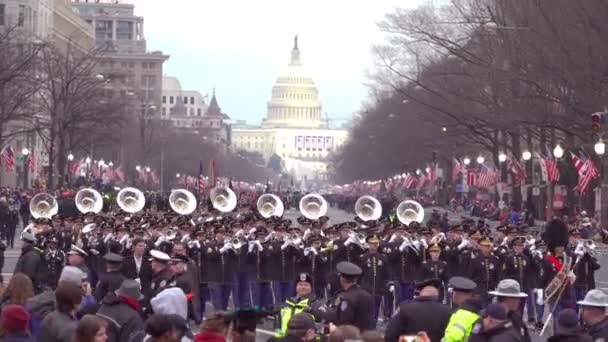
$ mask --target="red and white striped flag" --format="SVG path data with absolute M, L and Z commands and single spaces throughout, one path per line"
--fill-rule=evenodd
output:
M 126 178 L 125 175 L 124 170 L 123 172 L 122 166 L 118 166 L 115 171 L 115 175 L 117 179 L 123 182 L 124 182 Z
M 3 148 L 2 152 L 0 152 L 0 157 L 3 164 L 4 162 L 5 170 L 10 172 L 13 168 L 15 163 L 15 158 L 12 146 L 8 145 Z
M 477 176 L 477 181 L 476 185 L 479 187 L 489 188 L 497 184 L 499 175 L 497 171 L 493 168 L 488 167 L 484 165 L 481 165 L 481 169 Z
M 514 177 L 514 183 L 516 184 L 520 184 L 525 180 L 526 174 L 525 168 L 523 167 L 519 161 L 513 158 L 511 158 L 507 161 L 507 165 L 511 172 L 513 173 Z
M 453 163 L 452 176 L 452 180 L 455 181 L 457 180 L 460 174 L 465 172 L 466 168 L 464 166 L 458 159 L 454 158 Z
M 415 181 L 415 177 L 413 175 L 407 174 L 403 182 L 403 188 L 407 190 L 408 189 L 413 185 Z
M 422 172 L 421 174 L 418 178 L 416 186 L 416 189 L 419 190 L 424 186 L 427 180 L 427 178 Z
M 550 157 L 545 160 L 545 162 L 549 181 L 554 183 L 558 182 L 561 176 L 560 171 L 558 165 L 558 161 L 555 159 Z
M 467 170 L 466 177 L 466 184 L 469 185 L 475 185 L 476 183 L 477 174 L 476 173 L 474 170 Z
M 152 183 L 156 184 L 160 184 L 160 180 L 156 171 L 154 170 L 150 173 L 151 175 L 151 179 Z
M 577 187 L 581 195 L 585 193 L 590 182 L 595 178 L 599 176 L 599 172 L 595 167 L 591 159 L 582 155 L 580 157 L 571 152 L 572 159 L 576 170 L 579 176 L 578 183 Z
M 33 153 L 29 153 L 26 160 L 26 164 L 29 170 L 32 171 L 35 169 L 35 158 Z

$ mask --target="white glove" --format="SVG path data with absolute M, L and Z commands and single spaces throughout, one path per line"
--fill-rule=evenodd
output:
M 419 250 L 421 245 L 421 240 L 417 240 L 412 243 L 412 244 L 415 249 Z
M 352 237 L 354 236 L 349 236 L 349 237 L 344 243 L 345 246 L 347 246 L 351 244 L 351 243 L 355 243 L 357 241 Z
M 189 234 L 185 234 L 180 241 L 182 244 L 185 243 L 190 240 Z
M 251 253 L 252 253 L 255 246 L 255 241 L 249 241 L 248 244 L 248 252 Z
M 199 248 L 200 250 L 200 244 L 198 240 L 190 240 L 188 243 L 188 247 L 192 249 L 193 248 Z
M 390 285 L 389 288 L 389 292 L 394 293 L 395 291 L 395 287 L 394 285 Z
M 226 243 L 221 249 L 220 247 L 220 253 L 225 253 L 229 250 L 233 248 L 233 247 L 232 243 L 228 242 L 230 243 Z
M 109 233 L 104 239 L 104 241 L 103 239 L 104 243 L 106 243 L 111 239 L 114 237 L 113 233 Z
M 501 243 L 501 246 L 507 246 L 508 242 L 509 237 L 508 239 L 508 237 L 504 237 Z
M 574 284 L 576 280 L 576 276 L 573 271 L 570 271 L 567 276 L 568 278 L 569 283 L 570 281 L 570 285 L 573 285 Z
M 406 250 L 410 244 L 409 239 L 405 238 L 403 242 L 401 244 L 399 248 L 399 251 L 402 252 Z
M 310 247 L 310 252 L 314 254 L 316 256 L 318 253 L 314 247 Z
M 288 241 L 285 241 L 281 247 L 281 250 L 285 250 L 289 245 Z
M 126 247 L 125 245 L 126 249 L 131 249 L 133 240 L 133 238 L 129 238 L 128 240 L 127 238 Z
M 157 240 L 155 243 L 156 248 L 157 247 L 161 244 L 166 241 L 166 237 L 165 235 L 161 235 Z
M 541 288 L 536 288 L 538 289 L 534 289 L 534 291 L 536 295 L 536 304 L 539 305 L 543 305 L 544 303 L 544 290 Z
M 392 234 L 389 240 L 389 243 L 393 243 L 398 237 L 397 234 L 393 233 L 395 234 Z
M 464 239 L 458 246 L 457 249 L 460 250 L 464 249 L 466 247 L 470 244 L 468 239 Z
M 257 230 L 255 227 L 253 228 L 251 228 L 248 232 L 249 236 L 250 235 L 254 234 Z
M 263 251 L 263 248 L 259 240 L 255 240 L 254 242 L 258 249 L 258 251 L 261 251 L 259 252 Z
M 428 244 L 425 239 L 420 239 L 422 240 L 418 240 L 420 241 L 420 246 L 421 244 L 424 249 L 428 248 Z
M 307 229 L 306 229 L 304 233 L 302 238 L 303 240 L 307 240 L 310 236 L 312 234 L 310 228 L 309 228 Z
M 127 235 L 125 235 L 121 238 L 119 242 L 121 243 L 119 244 L 124 244 L 127 240 L 129 237 L 129 235 L 125 234 Z
M 306 247 L 303 252 L 304 256 L 308 256 L 309 255 L 311 251 L 311 247 Z

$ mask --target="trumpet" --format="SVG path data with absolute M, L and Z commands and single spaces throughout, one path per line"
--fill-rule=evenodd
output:
M 440 243 L 446 239 L 446 237 L 445 233 L 441 232 L 431 238 L 430 242 L 431 246 L 432 244 L 436 244 Z

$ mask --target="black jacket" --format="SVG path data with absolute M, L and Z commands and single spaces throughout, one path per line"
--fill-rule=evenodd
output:
M 108 342 L 114 342 L 129 341 L 129 337 L 135 335 L 136 332 L 144 330 L 144 324 L 138 311 L 137 311 L 130 306 L 120 301 L 118 297 L 113 293 L 109 293 L 103 300 L 102 304 L 97 313 L 97 316 L 104 318 L 108 323 L 106 331 L 108 338 Z
M 473 327 L 472 333 L 469 337 L 468 342 L 521 342 L 523 341 L 520 334 L 510 321 L 508 321 L 498 326 L 488 330 L 484 331 L 482 327 L 482 323 L 480 319 Z
M 389 321 L 385 336 L 385 341 L 390 342 L 394 342 L 399 340 L 399 336 L 404 334 L 411 335 L 415 334 L 420 331 L 426 331 L 432 342 L 441 340 L 451 315 L 451 309 L 434 298 L 430 297 L 418 297 L 411 301 L 401 304 L 398 311 Z
M 39 252 L 34 246 L 30 244 L 26 244 L 22 249 L 22 253 L 18 260 L 13 273 L 21 272 L 28 276 L 32 280 L 34 287 L 35 291 L 40 289 L 41 281 L 44 275 L 43 262 Z
M 607 341 L 608 341 L 608 318 L 604 318 L 603 320 L 593 325 L 586 326 L 587 331 L 591 337 L 595 340 L 601 338 L 602 338 Z
M 115 290 L 119 289 L 122 283 L 126 278 L 120 271 L 113 271 L 111 272 L 107 272 L 100 274 L 100 278 L 94 292 L 94 296 L 97 302 L 101 302 L 107 293 L 117 291 Z
M 574 285 L 575 287 L 583 289 L 584 291 L 588 291 L 595 288 L 595 273 L 600 267 L 600 265 L 595 257 L 591 256 L 586 252 L 581 258 L 574 268 L 574 272 L 576 276 L 576 279 Z
M 336 306 L 331 310 L 332 312 L 329 316 L 329 321 L 333 322 L 336 325 L 343 325 L 348 324 L 356 326 L 362 332 L 375 329 L 372 322 L 373 306 L 373 297 L 365 290 L 358 285 L 356 283 L 347 290 L 338 293 L 338 297 L 335 302 Z
M 151 262 L 144 256 L 142 257 L 142 261 L 140 269 L 138 274 L 134 256 L 132 255 L 123 259 L 122 272 L 126 278 L 133 279 L 140 279 L 140 283 L 143 289 L 149 288 L 153 274 L 151 266 Z
M 586 333 L 582 331 L 577 331 L 579 332 L 575 332 L 564 334 L 559 334 L 552 336 L 547 339 L 547 342 L 593 342 L 593 339 Z
M 363 273 L 360 280 L 361 286 L 371 294 L 377 296 L 385 294 L 387 291 L 389 282 L 391 279 L 387 258 L 383 255 L 379 253 L 373 254 L 374 255 L 367 253 L 363 255 L 362 254 L 360 263 Z

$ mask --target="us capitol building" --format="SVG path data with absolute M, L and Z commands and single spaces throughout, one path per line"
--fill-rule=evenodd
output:
M 271 98 L 267 105 L 267 114 L 258 128 L 239 124 L 232 126 L 232 146 L 237 151 L 260 152 L 266 164 L 275 153 L 282 159 L 285 171 L 298 180 L 305 179 L 322 179 L 326 176 L 330 155 L 346 142 L 349 132 L 345 129 L 331 129 L 322 116 L 322 108 L 318 90 L 313 80 L 307 73 L 301 62 L 297 36 L 294 41 L 290 62 L 286 69 L 279 75 L 272 89 Z

